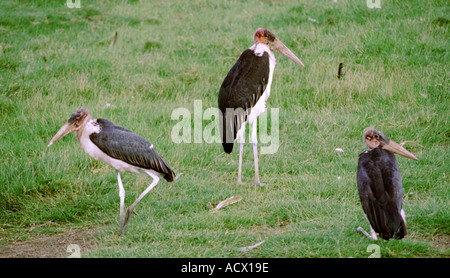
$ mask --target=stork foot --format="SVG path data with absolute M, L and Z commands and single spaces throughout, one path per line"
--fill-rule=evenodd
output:
M 240 180 L 238 180 L 237 183 L 239 185 L 245 185 L 245 183 L 244 183 Z
M 263 187 L 267 185 L 264 183 L 258 182 L 253 183 L 255 184 L 255 186 Z
M 124 218 L 123 221 L 121 221 L 120 233 L 119 236 L 123 234 L 125 227 L 128 224 L 131 213 L 138 215 L 134 210 L 129 207 L 127 210 Z
M 377 239 L 377 237 L 374 231 L 373 233 L 372 230 L 370 236 L 362 227 L 358 227 L 356 230 L 356 231 L 361 233 L 368 237 L 368 238 L 373 240 L 376 241 Z
M 137 215 L 131 207 L 128 207 L 126 212 L 124 221 L 123 228 L 126 228 L 124 227 L 128 224 L 131 214 L 132 213 L 133 213 Z

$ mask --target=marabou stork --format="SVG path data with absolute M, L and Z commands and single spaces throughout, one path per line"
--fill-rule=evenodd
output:
M 147 193 L 163 178 L 169 182 L 176 180 L 174 171 L 155 150 L 153 145 L 144 138 L 132 132 L 105 119 L 91 119 L 91 115 L 87 108 L 80 108 L 73 113 L 69 119 L 60 129 L 51 140 L 47 147 L 52 145 L 57 140 L 74 131 L 76 132 L 76 136 L 82 147 L 90 156 L 97 160 L 101 160 L 116 169 L 116 172 L 119 186 L 120 208 L 120 236 L 123 232 L 128 222 L 131 213 L 135 213 L 134 208 Z M 125 191 L 121 179 L 120 172 L 144 173 L 153 178 L 152 182 L 135 201 L 132 205 L 127 208 L 126 215 L 124 215 L 124 207 Z
M 410 159 L 417 160 L 417 158 L 403 147 L 387 137 L 381 132 L 371 127 L 364 129 L 364 139 L 366 144 L 371 150 L 362 152 L 359 156 L 357 175 L 357 182 L 358 190 L 363 210 L 366 218 L 370 224 L 370 235 L 362 228 L 358 226 L 357 230 L 373 240 L 377 240 L 377 232 L 384 240 L 389 240 L 390 238 L 401 239 L 407 234 L 405 214 L 402 208 L 403 188 L 398 164 L 394 154 L 396 153 Z
M 293 61 L 303 67 L 304 65 L 281 41 L 277 39 L 273 33 L 266 29 L 260 28 L 254 34 L 255 44 L 241 54 L 239 58 L 227 75 L 222 84 L 219 92 L 218 101 L 218 106 L 221 111 L 221 136 L 223 148 L 226 153 L 231 153 L 236 139 L 240 144 L 239 153 L 238 184 L 242 184 L 241 178 L 242 164 L 242 158 L 245 126 L 247 122 L 252 123 L 252 133 L 251 140 L 253 145 L 253 149 L 255 168 L 255 184 L 263 186 L 260 182 L 259 177 L 257 149 L 257 117 L 264 112 L 267 99 L 269 98 L 273 74 L 276 62 L 274 55 L 272 51 L 275 50 Z

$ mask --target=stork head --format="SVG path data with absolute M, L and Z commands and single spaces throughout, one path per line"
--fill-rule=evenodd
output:
M 84 108 L 80 108 L 74 112 L 68 120 L 59 130 L 51 140 L 48 145 L 49 148 L 54 142 L 55 142 L 59 139 L 74 131 L 82 131 L 80 130 L 84 128 L 85 123 L 91 118 L 90 113 L 88 109 Z
M 386 136 L 380 131 L 377 130 L 372 127 L 369 127 L 364 130 L 364 139 L 367 146 L 371 149 L 377 148 L 381 148 L 403 156 L 410 159 L 418 160 L 414 155 L 405 149 L 403 147 Z
M 304 65 L 295 54 L 290 51 L 281 41 L 277 39 L 273 33 L 268 30 L 263 28 L 259 28 L 255 33 L 254 38 L 256 44 L 266 44 L 272 51 L 274 50 L 288 58 L 303 67 L 304 67 Z

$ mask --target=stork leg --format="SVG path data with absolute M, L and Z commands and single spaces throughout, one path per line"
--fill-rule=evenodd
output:
M 406 224 L 406 217 L 405 213 L 403 209 L 402 208 L 400 212 L 402 219 L 404 220 L 405 226 Z
M 238 178 L 237 183 L 241 185 L 243 184 L 241 179 L 242 175 L 242 164 L 243 148 L 243 144 L 245 144 L 241 141 L 240 143 L 239 141 L 239 163 L 238 174 Z
M 252 136 L 253 152 L 254 156 L 255 172 L 255 184 L 259 186 L 265 186 L 265 184 L 261 183 L 259 177 L 258 155 L 257 150 L 257 119 L 255 119 L 252 125 Z
M 120 208 L 120 236 L 123 232 L 124 226 L 124 206 L 125 192 L 123 184 L 121 179 L 120 172 L 116 170 L 119 187 Z
M 359 232 L 360 232 L 366 236 L 370 239 L 374 240 L 375 242 L 377 239 L 377 237 L 375 232 L 371 226 L 370 229 L 370 234 L 371 232 L 370 236 L 362 227 L 358 227 L 357 230 Z
M 362 227 L 358 227 L 357 229 L 357 232 L 360 232 L 369 238 L 375 241 L 377 240 L 376 232 L 374 230 L 370 224 L 369 222 L 370 230 L 370 236 Z M 368 220 L 366 214 L 365 216 L 368 222 Z
M 246 122 L 244 122 L 241 127 L 238 131 L 236 135 L 236 142 L 240 143 L 239 144 L 239 163 L 237 184 L 241 185 L 245 183 L 242 182 L 242 167 L 243 149 L 243 145 L 245 141 L 244 137 L 245 129 Z
M 142 199 L 153 187 L 157 185 L 160 179 L 156 174 L 149 172 L 151 171 L 147 171 L 144 173 L 146 173 L 153 178 L 153 180 L 151 184 L 146 188 L 134 202 L 132 205 L 127 208 L 127 211 L 125 216 L 124 225 L 123 224 L 124 228 L 128 223 L 131 213 L 135 212 L 134 211 L 134 208 Z

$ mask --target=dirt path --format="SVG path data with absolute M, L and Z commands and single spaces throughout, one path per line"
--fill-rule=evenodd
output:
M 62 258 L 71 256 L 74 257 L 82 257 L 84 252 L 91 251 L 97 248 L 94 239 L 94 235 L 99 231 L 98 229 L 82 230 L 73 230 L 71 229 L 64 233 L 53 235 L 45 235 L 38 236 L 32 240 L 19 242 L 8 243 L 0 246 L 0 258 Z

